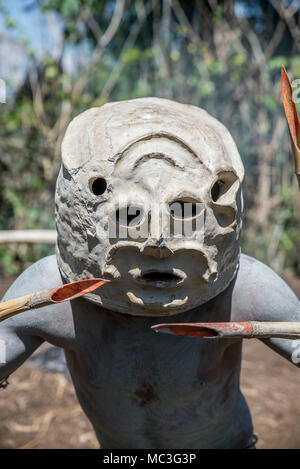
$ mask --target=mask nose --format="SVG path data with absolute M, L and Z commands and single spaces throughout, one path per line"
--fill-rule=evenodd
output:
M 147 255 L 160 259 L 166 258 L 172 255 L 174 252 L 167 243 L 161 234 L 160 239 L 156 240 L 151 239 L 145 244 L 141 250 L 145 255 Z

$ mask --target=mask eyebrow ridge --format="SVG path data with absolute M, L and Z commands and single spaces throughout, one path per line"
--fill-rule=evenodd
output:
M 140 165 L 150 159 L 160 159 L 164 161 L 170 165 L 170 166 L 174 166 L 183 171 L 184 171 L 185 167 L 181 164 L 179 163 L 173 158 L 167 155 L 162 153 L 155 152 L 153 153 L 144 154 L 135 161 L 133 168 L 133 170 L 137 169 Z

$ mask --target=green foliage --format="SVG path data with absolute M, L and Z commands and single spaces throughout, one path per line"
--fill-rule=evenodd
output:
M 102 106 L 105 102 L 147 96 L 160 96 L 203 107 L 228 127 L 236 141 L 245 165 L 246 173 L 245 190 L 246 206 L 243 240 L 243 249 L 279 270 L 288 269 L 300 275 L 299 222 L 300 218 L 299 197 L 294 179 L 287 131 L 274 139 L 274 130 L 283 113 L 280 94 L 280 68 L 284 63 L 292 77 L 300 77 L 300 57 L 287 26 L 274 50 L 270 54 L 273 34 L 279 21 L 283 21 L 270 2 L 255 1 L 256 7 L 250 8 L 247 2 L 243 2 L 248 13 L 247 22 L 235 14 L 235 1 L 216 2 L 217 7 L 213 9 L 210 2 L 178 1 L 180 11 L 166 7 L 166 1 L 148 2 L 144 0 L 127 3 L 117 30 L 106 47 L 101 50 L 101 36 L 110 24 L 116 2 L 112 0 L 47 0 L 41 3 L 44 11 L 54 11 L 62 17 L 64 26 L 64 47 L 71 47 L 73 52 L 85 59 L 72 76 L 62 68 L 62 58 L 45 57 L 39 63 L 27 39 L 20 39 L 28 52 L 37 79 L 34 83 L 28 78 L 12 104 L 0 104 L 0 229 L 54 228 L 53 197 L 60 161 L 60 144 L 67 124 L 73 116 L 92 106 Z M 45 246 L 0 246 L 0 272 L 13 274 L 52 248 Z M 267 211 L 266 219 L 258 221 L 252 214 L 257 212 L 266 204 L 274 208 Z M 264 176 L 269 183 L 268 192 L 261 199 L 260 190 Z M 11 30 L 19 26 L 6 16 L 6 23 Z M 268 59 L 262 54 L 267 50 L 269 54 Z
M 274 210 L 270 220 L 271 234 L 265 226 L 261 226 L 259 231 L 254 234 L 251 225 L 251 221 L 247 220 L 243 231 L 242 240 L 242 244 L 246 252 L 251 255 L 257 257 L 267 264 L 272 266 L 281 273 L 284 270 L 288 270 L 292 273 L 300 273 L 300 256 L 298 255 L 300 247 L 300 239 L 299 235 L 300 223 L 300 206 L 299 195 L 292 183 L 291 187 L 282 186 L 279 191 L 280 199 Z

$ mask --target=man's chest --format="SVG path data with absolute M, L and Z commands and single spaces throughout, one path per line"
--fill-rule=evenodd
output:
M 105 435 L 112 434 L 126 447 L 140 443 L 140 447 L 157 447 L 162 444 L 169 448 L 173 443 L 182 447 L 189 445 L 198 445 L 204 434 L 209 440 L 211 432 L 215 434 L 217 422 L 219 422 L 218 432 L 222 436 L 228 422 L 227 416 L 220 425 L 220 416 L 224 414 L 232 415 L 239 401 L 237 376 L 239 372 L 240 343 L 223 346 L 224 342 L 211 341 L 203 344 L 198 339 L 165 336 L 154 342 L 142 335 L 139 339 L 113 341 L 112 339 L 82 344 L 76 351 L 66 353 L 68 363 L 79 401 L 101 437 L 99 441 L 111 448 L 112 441 L 106 442 Z M 128 425 L 132 430 L 132 434 L 128 435 Z
M 152 330 L 112 330 L 103 323 L 98 329 L 94 328 L 83 337 L 77 337 L 76 349 L 69 360 L 70 370 L 72 374 L 84 376 L 90 386 L 97 388 L 99 393 L 121 396 L 126 396 L 145 404 L 154 400 L 177 399 L 183 394 L 187 400 L 190 395 L 222 384 L 238 368 L 240 357 L 240 344 L 217 340 L 203 340 L 155 334 Z

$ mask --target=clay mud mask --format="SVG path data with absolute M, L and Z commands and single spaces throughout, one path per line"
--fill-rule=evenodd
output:
M 240 254 L 239 239 L 241 225 L 242 199 L 241 185 L 244 171 L 236 146 L 226 128 L 206 112 L 196 107 L 156 98 L 147 98 L 108 104 L 88 110 L 74 119 L 68 127 L 62 146 L 62 167 L 57 181 L 56 196 L 56 218 L 58 235 L 57 254 L 58 264 L 62 275 L 69 282 L 89 277 L 102 277 L 112 281 L 87 296 L 88 300 L 118 312 L 144 316 L 156 316 L 171 315 L 191 309 L 208 301 L 226 288 L 236 273 Z

